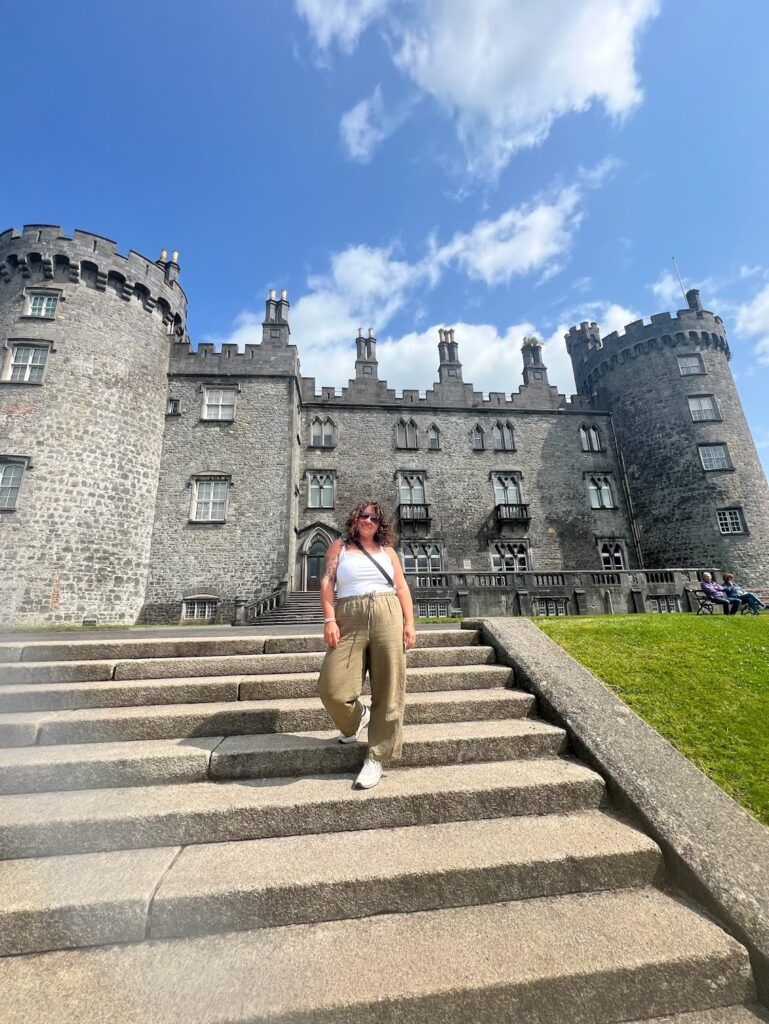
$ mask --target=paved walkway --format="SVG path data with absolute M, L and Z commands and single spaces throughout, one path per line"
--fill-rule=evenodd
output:
M 44 629 L 25 631 L 0 631 L 0 642 L 42 642 L 50 640 L 107 640 L 112 639 L 171 638 L 197 636 L 247 636 L 322 635 L 322 626 L 318 624 L 285 625 L 236 627 L 226 625 L 198 626 L 140 626 L 92 629 L 77 627 L 70 629 Z M 460 628 L 458 623 L 425 623 L 416 625 L 417 631 L 442 630 Z

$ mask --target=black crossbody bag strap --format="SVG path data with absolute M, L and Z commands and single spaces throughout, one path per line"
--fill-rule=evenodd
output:
M 379 570 L 387 581 L 390 586 L 394 588 L 395 586 L 394 581 L 387 572 L 376 559 L 374 559 L 371 555 L 356 538 L 353 542 Z

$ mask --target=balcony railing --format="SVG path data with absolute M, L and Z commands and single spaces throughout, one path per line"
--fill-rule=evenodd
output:
M 398 513 L 399 519 L 403 522 L 427 522 L 431 521 L 430 508 L 429 504 L 400 504 L 398 507 Z
M 495 506 L 495 514 L 498 522 L 530 522 L 529 508 L 528 504 L 516 503 L 502 503 Z

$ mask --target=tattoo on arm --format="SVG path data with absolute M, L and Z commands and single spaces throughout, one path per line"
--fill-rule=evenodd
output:
M 339 550 L 329 546 L 325 557 L 322 575 L 322 580 L 330 583 L 333 588 L 336 582 L 337 569 L 339 558 Z

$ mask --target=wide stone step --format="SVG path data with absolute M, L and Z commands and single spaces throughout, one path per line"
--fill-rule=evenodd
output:
M 311 699 L 253 700 L 148 706 L 96 708 L 58 712 L 25 712 L 0 715 L 0 735 L 3 746 L 42 745 L 68 743 L 102 743 L 126 740 L 163 739 L 199 736 L 224 736 L 270 732 L 295 732 L 328 728 L 329 717 L 316 697 Z M 405 719 L 408 724 L 522 717 L 531 713 L 535 698 L 521 692 L 499 688 L 406 694 Z
M 89 1024 L 148 1024 L 209 1024 L 227 1021 L 330 1024 L 370 1024 L 371 1020 L 407 1021 L 411 1024 L 497 1024 L 502 1021 L 584 1024 L 649 1017 L 747 1002 L 752 994 L 747 951 L 690 906 L 652 889 L 629 890 L 571 895 L 314 924 L 13 957 L 0 959 L 0 989 L 3 993 L 4 1024 L 49 1024 L 51 1019 Z
M 732 1006 L 672 1015 L 663 1017 L 645 1018 L 641 1021 L 637 1018 L 633 1021 L 624 1021 L 619 1024 L 766 1024 L 769 1020 L 769 1014 L 766 1009 L 755 1004 L 751 1006 Z
M 90 708 L 208 702 L 239 700 L 280 699 L 294 697 L 308 698 L 318 694 L 318 671 L 269 675 L 196 677 L 94 682 L 7 684 L 0 686 L 0 713 L 35 710 L 65 710 Z M 493 664 L 471 664 L 429 668 L 407 668 L 407 689 L 411 692 L 418 692 L 512 686 L 515 678 L 511 669 Z M 363 692 L 370 692 L 368 680 Z
M 239 930 L 477 904 L 651 884 L 661 869 L 661 854 L 652 840 L 608 815 L 591 811 L 578 814 L 497 819 L 192 846 L 27 859 L 3 863 L 6 895 L 0 917 L 0 954 L 10 954 L 166 937 Z
M 285 777 L 319 773 L 358 772 L 365 756 L 365 732 L 359 745 L 338 744 L 332 731 L 251 736 L 219 737 L 24 747 L 0 750 L 0 794 L 130 786 L 202 781 L 208 778 Z M 404 726 L 404 752 L 398 766 L 409 767 L 553 756 L 566 750 L 566 734 L 556 727 L 530 719 Z
M 84 681 L 133 680 L 203 676 L 226 676 L 319 671 L 324 659 L 323 651 L 268 654 L 200 656 L 192 658 L 150 658 L 110 661 L 102 660 L 50 662 L 24 662 L 0 665 L 0 681 L 10 685 L 58 683 Z M 407 668 L 492 664 L 495 659 L 493 648 L 474 645 L 465 647 L 439 648 L 414 648 L 407 653 Z
M 532 814 L 566 813 L 598 807 L 604 797 L 604 784 L 599 775 L 569 759 L 549 758 L 439 767 L 390 770 L 375 790 L 354 791 L 351 776 L 317 776 L 304 778 L 148 786 L 119 790 L 94 790 L 0 796 L 0 856 L 5 859 L 69 853 L 216 842 Z
M 233 631 L 233 636 L 164 638 L 138 637 L 127 639 L 79 640 L 75 639 L 19 643 L 10 641 L 0 643 L 0 663 L 105 660 L 109 661 L 148 658 L 164 658 L 309 652 L 326 650 L 321 630 L 313 636 L 269 636 L 250 634 L 244 631 Z M 416 645 L 418 649 L 435 647 L 468 646 L 479 643 L 480 635 L 477 630 L 421 630 L 417 632 Z

